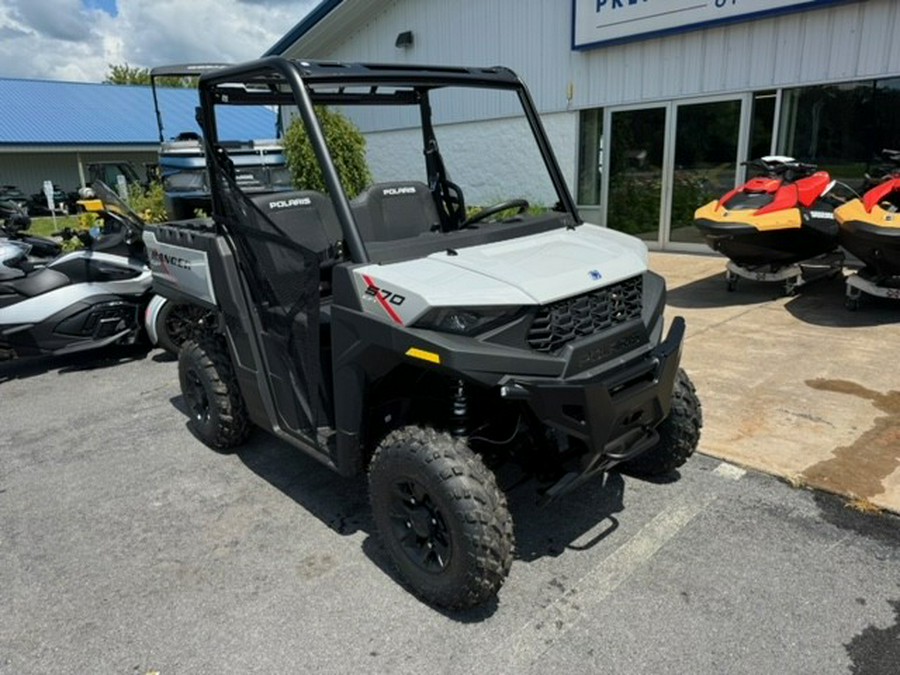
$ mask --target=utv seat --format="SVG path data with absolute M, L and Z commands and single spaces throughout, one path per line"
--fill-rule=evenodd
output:
M 251 200 L 257 208 L 295 243 L 317 253 L 323 253 L 343 239 L 342 231 L 331 202 L 324 194 L 314 191 L 292 191 L 271 193 L 253 196 Z
M 331 202 L 324 194 L 314 191 L 292 191 L 254 195 L 250 200 L 281 232 L 267 232 L 272 236 L 287 236 L 290 241 L 317 255 L 319 266 L 319 296 L 330 295 L 332 267 L 340 255 L 340 243 L 344 237 Z M 299 252 L 289 246 L 281 245 L 274 241 L 258 244 L 263 272 L 278 293 L 286 295 L 291 293 L 305 273 L 305 265 Z M 285 305 L 293 304 L 285 301 Z
M 440 231 L 440 219 L 437 208 L 430 190 L 424 183 L 412 181 L 375 183 L 355 198 L 350 204 L 358 226 L 361 238 L 366 242 L 381 242 L 415 237 L 425 233 Z

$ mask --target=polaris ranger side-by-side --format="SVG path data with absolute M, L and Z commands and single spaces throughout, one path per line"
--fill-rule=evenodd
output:
M 194 433 L 212 448 L 227 449 L 244 442 L 253 423 L 347 476 L 367 471 L 374 521 L 385 549 L 409 587 L 427 601 L 450 608 L 472 607 L 494 597 L 508 575 L 514 552 L 513 524 L 495 471 L 512 462 L 534 475 L 540 498 L 548 502 L 617 464 L 641 474 L 667 473 L 684 463 L 696 448 L 701 424 L 699 401 L 687 376 L 679 367 L 685 321 L 675 317 L 663 336 L 664 280 L 647 269 L 647 248 L 638 239 L 581 221 L 526 87 L 509 69 L 430 67 L 295 61 L 272 57 L 202 75 L 199 83 L 201 116 L 213 198 L 213 220 L 149 226 L 145 234 L 157 292 L 211 311 L 215 319 L 179 350 L 179 378 Z M 246 195 L 235 180 L 233 165 L 216 135 L 216 110 L 224 105 L 295 106 L 315 153 L 328 190 Z M 369 166 L 376 181 L 358 195 L 347 195 L 314 110 L 317 105 L 336 106 L 367 134 Z

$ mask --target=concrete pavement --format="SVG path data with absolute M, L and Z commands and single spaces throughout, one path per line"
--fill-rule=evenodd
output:
M 714 256 L 652 252 L 650 267 L 665 277 L 669 286 L 668 316 L 683 315 L 689 324 L 683 363 L 701 393 L 705 422 L 700 450 L 706 454 L 782 477 L 793 483 L 842 495 L 862 509 L 873 506 L 900 513 L 900 384 L 896 356 L 900 340 L 900 302 L 867 298 L 859 312 L 849 312 L 843 304 L 844 284 L 841 278 L 817 281 L 801 288 L 795 297 L 782 297 L 780 285 L 741 280 L 736 291 L 728 293 L 724 278 L 725 257 Z

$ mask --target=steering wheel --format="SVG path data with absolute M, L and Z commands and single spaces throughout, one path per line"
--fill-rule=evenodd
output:
M 524 199 L 511 199 L 485 208 L 467 219 L 464 224 L 466 226 L 482 221 L 491 216 L 509 209 L 518 209 L 517 214 L 520 214 L 527 210 L 530 206 L 529 202 Z

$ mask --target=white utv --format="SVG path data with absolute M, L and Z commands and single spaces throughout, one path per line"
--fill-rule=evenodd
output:
M 179 350 L 179 379 L 195 435 L 221 451 L 242 444 L 255 424 L 349 477 L 367 471 L 374 522 L 385 549 L 410 589 L 430 603 L 459 610 L 493 599 L 508 574 L 514 555 L 514 528 L 496 470 L 514 462 L 534 476 L 540 500 L 549 501 L 618 464 L 638 474 L 667 474 L 685 462 L 698 445 L 701 408 L 690 380 L 679 367 L 684 331 L 684 319 L 674 318 L 663 336 L 664 280 L 647 269 L 647 248 L 635 238 L 582 222 L 526 87 L 506 68 L 457 68 L 294 61 L 272 57 L 206 74 L 199 81 L 201 119 L 212 188 L 212 220 L 148 226 L 145 237 L 157 292 L 177 302 L 192 303 L 213 319 Z M 217 138 L 216 112 L 231 104 L 296 107 L 314 151 L 328 190 L 247 195 L 237 185 L 227 149 Z M 358 195 L 347 195 L 315 112 L 316 105 L 337 106 L 368 134 L 370 165 L 377 181 Z M 467 124 L 474 116 L 494 121 Z

